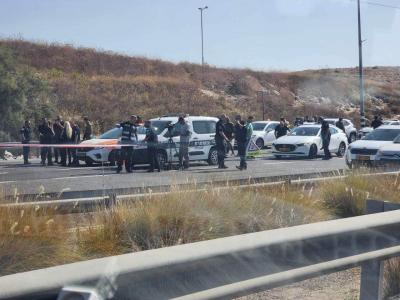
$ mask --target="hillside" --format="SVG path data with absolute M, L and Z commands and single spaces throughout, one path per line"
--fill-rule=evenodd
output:
M 258 119 L 263 115 L 261 103 L 257 98 L 257 90 L 268 90 L 270 94 L 266 99 L 266 115 L 273 120 L 283 115 L 292 121 L 296 116 L 313 115 L 334 116 L 338 114 L 353 117 L 358 114 L 358 84 L 357 69 L 338 69 L 314 70 L 287 73 L 217 68 L 206 66 L 203 74 L 201 66 L 188 63 L 173 64 L 168 62 L 137 57 L 130 57 L 118 54 L 68 46 L 33 43 L 21 40 L 0 40 L 0 48 L 9 50 L 18 70 L 27 70 L 42 82 L 45 87 L 39 94 L 45 101 L 39 102 L 46 114 L 61 114 L 67 118 L 75 118 L 79 120 L 83 115 L 88 115 L 94 120 L 99 131 L 109 127 L 133 112 L 146 118 L 171 113 L 184 112 L 194 115 L 215 115 L 222 112 L 232 115 L 238 113 L 245 115 L 252 114 Z M 400 116 L 400 67 L 375 67 L 366 69 L 366 102 L 367 118 L 377 113 L 388 117 Z M 37 119 L 40 114 L 29 110 L 22 111 L 22 115 L 29 115 Z

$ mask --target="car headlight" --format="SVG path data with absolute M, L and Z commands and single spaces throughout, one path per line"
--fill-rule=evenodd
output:
M 295 144 L 299 147 L 304 146 L 306 144 L 304 143 L 299 143 L 301 144 Z

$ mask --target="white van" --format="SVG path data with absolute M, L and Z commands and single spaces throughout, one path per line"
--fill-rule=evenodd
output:
M 218 163 L 217 156 L 217 150 L 215 144 L 215 137 L 217 118 L 201 116 L 191 116 L 184 118 L 189 124 L 192 130 L 189 146 L 189 161 L 205 161 L 211 165 L 215 165 Z M 179 136 L 169 138 L 168 130 L 168 126 L 175 125 L 178 121 L 178 116 L 162 116 L 164 117 L 155 118 L 150 120 L 153 128 L 158 136 L 159 148 L 164 151 L 167 161 L 175 162 L 179 162 Z

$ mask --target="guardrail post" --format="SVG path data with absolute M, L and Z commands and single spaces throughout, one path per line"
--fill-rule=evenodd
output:
M 362 265 L 361 270 L 360 296 L 360 300 L 371 300 L 382 299 L 382 290 L 384 267 L 384 261 L 376 260 L 365 263 Z M 387 210 L 392 210 L 399 209 L 400 205 L 396 204 L 391 204 L 384 201 L 378 200 L 369 199 L 366 201 L 365 214 L 371 214 L 383 212 Z

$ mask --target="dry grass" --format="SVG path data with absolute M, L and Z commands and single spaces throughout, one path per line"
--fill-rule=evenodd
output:
M 99 252 L 124 252 L 144 250 L 240 234 L 302 224 L 327 219 L 327 215 L 321 208 L 318 202 L 313 201 L 305 194 L 299 202 L 299 193 L 285 186 L 278 189 L 274 188 L 244 189 L 235 188 L 223 189 L 212 188 L 206 191 L 193 192 L 187 191 L 176 191 L 161 197 L 148 196 L 142 200 L 130 203 L 120 203 L 111 210 L 103 211 L 97 213 L 88 231 L 80 233 L 81 250 L 86 254 L 92 252 L 93 244 L 95 249 L 104 249 Z
M 339 217 L 349 217 L 363 214 L 365 206 L 365 199 L 371 198 L 369 199 L 385 200 L 395 202 L 400 202 L 400 176 L 376 176 L 372 177 L 364 176 L 360 176 L 360 174 L 354 173 L 344 179 L 333 181 L 329 181 L 321 185 L 320 194 L 325 207 L 331 211 L 331 213 Z

